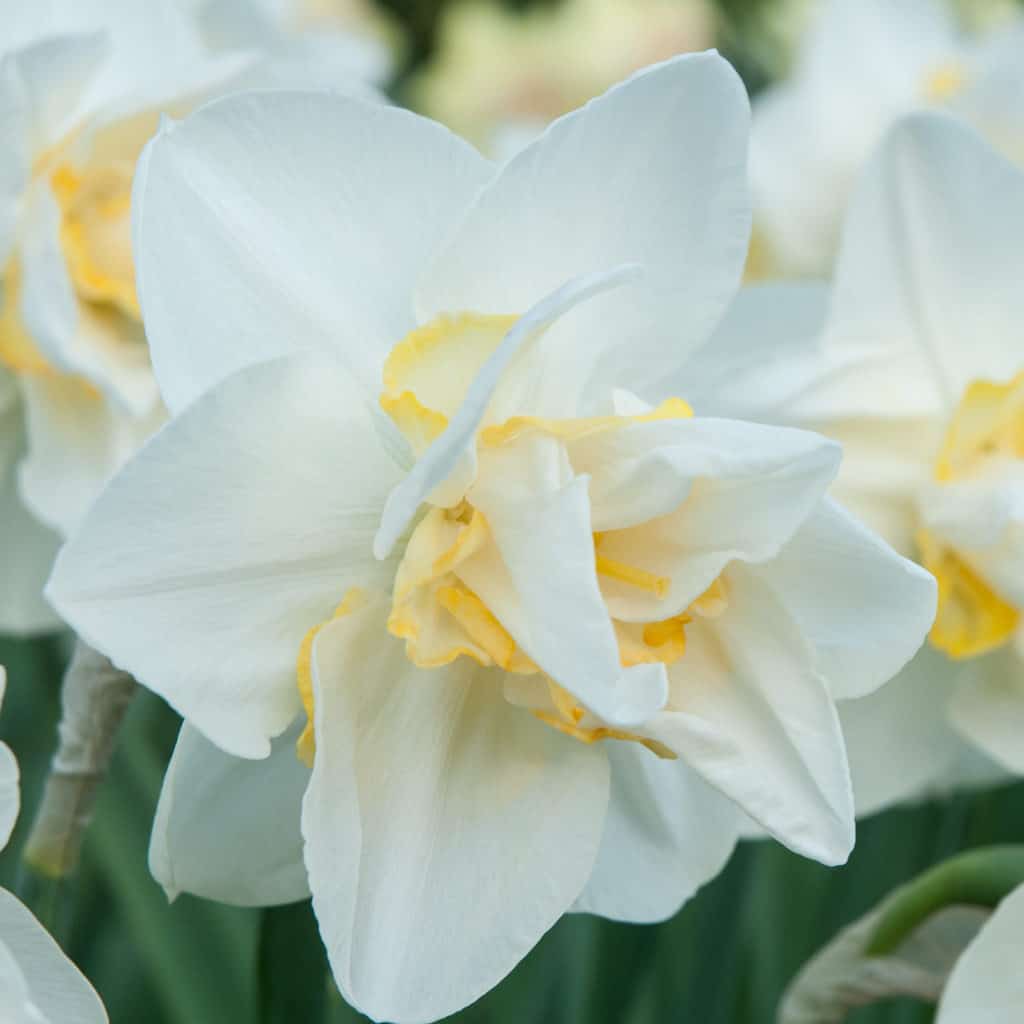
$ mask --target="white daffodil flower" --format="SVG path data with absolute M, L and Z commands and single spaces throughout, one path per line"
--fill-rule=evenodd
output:
M 738 285 L 747 246 L 747 95 L 730 65 L 711 52 L 658 64 L 562 119 L 500 169 L 437 124 L 405 112 L 323 94 L 259 94 L 223 100 L 164 130 L 148 147 L 138 170 L 135 243 L 139 288 L 161 390 L 175 418 L 114 478 L 58 561 L 48 595 L 83 637 L 172 703 L 186 719 L 158 810 L 150 863 L 164 886 L 246 904 L 312 898 L 336 979 L 351 1002 L 378 1019 L 419 1022 L 445 1016 L 487 991 L 570 907 L 637 922 L 665 918 L 722 866 L 748 813 L 792 848 L 830 864 L 845 860 L 853 840 L 852 798 L 834 698 L 869 692 L 894 674 L 918 646 L 934 616 L 934 582 L 823 497 L 838 465 L 838 446 L 807 432 L 692 416 L 684 398 L 659 388 L 709 334 Z
M 10 892 L 0 887 L 0 1019 L 6 1024 L 106 1024 L 108 1018 L 101 1002 L 91 985 L 27 908 Z M 0 742 L 0 851 L 6 846 L 19 813 L 19 773 L 16 759 L 8 747 Z M 6 679 L 4 670 L 0 666 L 0 706 L 3 701 Z
M 831 271 L 846 207 L 859 171 L 889 126 L 899 117 L 924 108 L 943 108 L 967 120 L 1007 154 L 1024 164 L 1024 21 L 1012 21 L 976 38 L 961 35 L 947 0 L 825 0 L 798 53 L 790 78 L 764 92 L 755 102 L 751 146 L 751 176 L 755 226 L 751 260 L 752 276 L 819 275 Z
M 946 114 L 916 114 L 897 125 L 870 163 L 851 203 L 830 300 L 823 284 L 764 286 L 743 292 L 700 365 L 708 394 L 692 394 L 694 409 L 718 415 L 748 414 L 760 421 L 819 430 L 843 442 L 844 463 L 833 493 L 904 554 L 917 559 L 938 578 L 938 612 L 928 645 L 897 680 L 876 697 L 850 707 L 848 739 L 853 765 L 864 765 L 863 811 L 933 786 L 992 772 L 992 766 L 969 755 L 965 736 L 1010 772 L 1024 772 L 1024 671 L 1020 622 L 1024 599 L 1024 384 L 1024 352 L 1020 340 L 1024 293 L 1019 286 L 1020 240 L 1024 231 L 1024 172 L 995 152 L 977 134 Z M 751 328 L 774 316 L 774 332 L 751 345 Z
M 935 1024 L 1018 1024 L 1024 1004 L 1024 973 L 1020 968 L 1021 947 L 1024 942 L 1024 887 L 1019 887 L 1004 899 L 957 961 L 940 999 Z
M 210 55 L 194 22 L 171 0 L 58 0 L 46 4 L 22 1 L 5 8 L 0 46 L 0 510 L 4 571 L 0 589 L 0 631 L 31 632 L 58 624 L 40 595 L 61 535 L 67 535 L 107 478 L 165 417 L 149 362 L 134 279 L 130 238 L 130 197 L 135 163 L 162 110 L 185 111 L 200 98 L 253 81 L 321 81 L 336 72 L 341 85 L 352 78 L 326 59 L 305 61 L 306 70 L 272 54 Z

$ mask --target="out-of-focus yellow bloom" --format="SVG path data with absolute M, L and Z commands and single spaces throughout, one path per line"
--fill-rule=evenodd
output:
M 713 37 L 714 17 L 706 0 L 568 0 L 557 8 L 540 8 L 524 15 L 511 12 L 491 0 L 471 0 L 453 5 L 442 23 L 437 54 L 426 70 L 413 82 L 411 98 L 414 106 L 490 150 L 509 151 L 544 127 L 549 121 L 582 104 L 637 69 L 679 53 L 708 47 Z

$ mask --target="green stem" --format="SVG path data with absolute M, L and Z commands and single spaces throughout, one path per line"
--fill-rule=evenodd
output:
M 993 908 L 1011 891 L 1024 883 L 1024 845 L 984 847 L 956 856 L 932 869 L 896 892 L 880 919 L 866 949 L 868 956 L 882 956 L 890 953 L 927 918 L 944 907 L 956 904 L 967 904 Z

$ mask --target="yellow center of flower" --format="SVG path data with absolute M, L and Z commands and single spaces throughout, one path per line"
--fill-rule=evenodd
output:
M 930 104 L 939 105 L 947 102 L 962 92 L 967 82 L 967 73 L 962 64 L 956 61 L 949 61 L 936 67 L 925 76 L 922 88 L 924 99 Z
M 466 580 L 470 564 L 476 573 L 504 571 L 484 513 L 472 505 L 472 490 L 452 507 L 429 506 L 410 535 L 394 581 L 387 631 L 404 640 L 408 659 L 425 670 L 447 665 L 462 657 L 518 675 L 541 677 L 551 705 L 532 709 L 539 720 L 586 744 L 609 738 L 638 741 L 662 757 L 674 757 L 672 752 L 650 739 L 607 727 L 593 719 L 571 694 L 548 677 L 519 646 L 502 621 Z M 443 317 L 407 335 L 391 352 L 384 366 L 381 405 L 402 431 L 418 456 L 444 431 L 479 369 L 516 321 L 515 317 L 462 314 Z M 640 421 L 687 418 L 693 413 L 682 399 L 670 399 L 639 417 L 614 415 L 571 419 L 552 419 L 517 415 L 485 422 L 476 434 L 477 453 L 482 472 L 489 454 L 534 433 L 568 445 Z M 727 607 L 726 589 L 720 578 L 682 613 L 642 622 L 611 620 L 618 643 L 620 664 L 627 667 L 645 663 L 672 664 L 684 656 L 687 626 L 695 616 L 714 617 Z M 612 584 L 662 600 L 670 593 L 672 579 L 606 550 L 621 531 L 594 532 L 594 569 L 600 585 Z M 299 691 L 308 715 L 312 713 L 312 689 L 309 677 L 309 656 L 318 626 L 305 639 L 298 660 Z M 312 757 L 312 728 L 308 726 L 299 743 L 300 757 Z M 348 595 L 336 614 L 346 614 L 356 599 Z
M 142 319 L 135 288 L 130 236 L 130 213 L 132 170 L 128 164 L 114 164 L 81 172 L 66 163 L 60 165 L 51 175 L 51 186 L 61 210 L 61 242 L 70 275 L 80 298 L 89 303 L 108 307 L 134 319 Z
M 135 288 L 130 238 L 131 167 L 127 165 L 113 165 L 81 172 L 68 163 L 61 163 L 52 171 L 44 170 L 52 164 L 45 159 L 39 162 L 38 173 L 49 173 L 50 186 L 61 213 L 60 241 L 68 272 L 79 301 L 92 317 L 109 321 L 127 318 L 134 326 L 142 321 Z M 17 259 L 12 258 L 5 269 L 0 286 L 0 362 L 16 373 L 43 374 L 55 372 L 30 335 L 21 319 L 22 269 Z
M 1020 610 L 995 591 L 962 556 L 924 529 L 917 534 L 923 565 L 935 575 L 938 585 L 938 612 L 929 637 L 934 645 L 954 658 L 969 658 L 994 649 L 1008 640 L 1020 623 Z M 942 484 L 975 479 L 992 467 L 994 460 L 1024 458 L 1024 372 L 1004 384 L 981 379 L 969 383 L 948 429 L 934 469 L 935 480 Z

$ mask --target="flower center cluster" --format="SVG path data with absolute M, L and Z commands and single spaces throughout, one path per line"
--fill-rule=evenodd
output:
M 531 680 L 531 691 L 543 695 L 529 707 L 541 721 L 586 743 L 608 738 L 637 740 L 666 758 L 674 755 L 654 741 L 606 727 L 531 659 L 481 593 L 508 591 L 511 583 L 485 514 L 474 502 L 474 486 L 466 490 L 429 504 L 409 537 L 394 582 L 388 632 L 405 641 L 407 658 L 420 668 L 436 668 L 464 658 Z M 475 374 L 517 318 L 465 315 L 442 318 L 410 334 L 393 349 L 386 363 L 381 403 L 419 456 L 446 427 Z M 477 480 L 496 478 L 507 471 L 501 455 L 536 438 L 562 445 L 571 464 L 575 445 L 640 421 L 687 418 L 693 414 L 684 401 L 672 399 L 642 415 L 555 419 L 510 414 L 486 420 L 476 437 Z M 684 610 L 651 615 L 647 621 L 623 620 L 608 612 L 623 667 L 654 663 L 670 665 L 684 657 L 687 627 L 696 617 L 715 617 L 727 606 L 727 592 L 719 578 Z M 670 594 L 672 578 L 652 568 L 650 550 L 631 558 L 630 528 L 592 532 L 594 571 L 601 593 L 629 591 L 644 596 L 653 608 Z M 308 634 L 299 659 L 299 687 L 309 713 L 312 699 L 308 660 L 317 626 Z M 311 756 L 312 734 L 309 728 L 300 743 L 300 756 Z M 528 493 L 531 482 L 502 480 L 502 484 Z M 553 551 L 550 572 L 558 577 L 558 552 Z M 352 608 L 351 593 L 338 610 L 341 615 Z
M 995 590 L 964 554 L 935 536 L 933 532 L 923 528 L 917 535 L 923 564 L 938 581 L 938 611 L 930 636 L 933 644 L 954 658 L 969 658 L 994 649 L 1008 640 L 1020 624 L 1021 610 Z M 1004 472 L 1010 461 L 1024 458 L 1024 371 L 1005 384 L 980 379 L 969 383 L 948 429 L 934 469 L 934 479 L 940 484 L 956 484 L 979 481 Z
M 142 322 L 135 288 L 130 239 L 130 204 L 132 173 L 130 165 L 115 164 L 82 171 L 67 163 L 61 163 L 48 173 L 51 189 L 60 211 L 60 242 L 68 273 L 80 303 L 87 307 L 92 316 L 108 320 L 129 320 L 134 326 Z M 21 318 L 23 271 L 17 259 L 13 257 L 5 269 L 0 286 L 0 362 L 16 373 L 44 374 L 53 372 L 53 368 L 32 339 Z
M 954 98 L 963 91 L 967 83 L 967 73 L 962 63 L 955 60 L 951 60 L 934 67 L 925 77 L 922 89 L 924 98 L 929 104 L 940 105 Z

